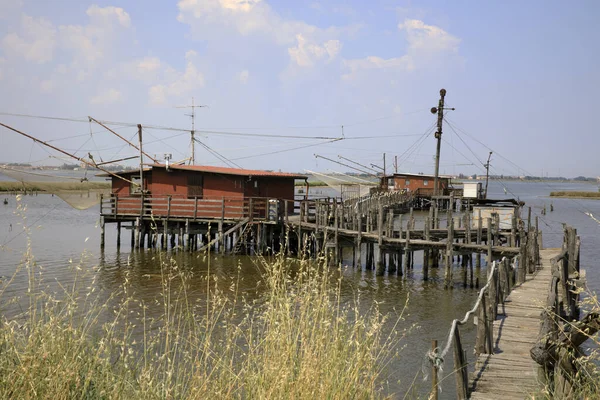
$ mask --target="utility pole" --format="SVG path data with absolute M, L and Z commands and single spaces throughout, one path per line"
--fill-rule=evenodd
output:
M 139 148 L 140 152 L 140 186 L 141 192 L 143 195 L 144 191 L 143 170 L 143 160 L 142 139 L 142 126 L 143 125 L 139 124 L 137 125 L 138 129 Z M 142 204 L 143 202 L 143 196 L 142 198 Z
M 484 194 L 484 198 L 487 199 L 488 186 L 489 174 L 490 160 L 492 155 L 492 151 L 490 151 L 488 156 L 487 163 L 483 165 L 486 169 L 486 181 Z
M 394 166 L 395 174 L 399 173 L 398 172 L 398 157 L 396 154 L 394 161 Z
M 385 179 L 386 176 L 386 153 L 383 153 L 383 175 Z
M 442 88 L 440 91 L 440 98 L 439 102 L 438 107 L 432 107 L 431 110 L 432 115 L 437 113 L 438 117 L 437 124 L 437 130 L 434 136 L 437 140 L 436 156 L 435 161 L 434 189 L 434 196 L 437 196 L 439 190 L 438 185 L 439 171 L 440 155 L 441 145 L 442 129 L 444 112 L 444 101 L 446 93 L 446 90 Z M 454 108 L 449 108 L 450 110 L 454 110 Z
M 194 97 L 192 97 L 192 104 L 187 106 L 180 106 L 176 108 L 191 108 L 191 114 L 184 114 L 192 118 L 192 128 L 190 132 L 191 136 L 191 150 L 190 165 L 195 165 L 195 108 L 200 108 L 209 107 L 206 105 L 195 105 L 194 101 Z

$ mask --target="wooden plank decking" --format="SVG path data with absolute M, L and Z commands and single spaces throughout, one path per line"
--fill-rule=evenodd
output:
M 559 254 L 562 249 L 546 249 L 540 251 L 541 265 L 536 274 L 529 276 L 527 281 L 515 288 L 507 299 L 505 306 L 499 305 L 498 316 L 494 322 L 494 354 L 481 354 L 476 363 L 472 386 L 471 399 L 484 399 L 488 400 L 499 399 L 526 399 L 541 389 L 538 379 L 537 370 L 537 364 L 530 358 L 530 349 L 536 342 L 540 325 L 540 316 L 546 302 L 552 277 L 550 259 Z

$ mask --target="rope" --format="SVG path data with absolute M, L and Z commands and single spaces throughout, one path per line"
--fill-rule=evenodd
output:
M 494 261 L 490 270 L 488 279 L 486 284 L 480 291 L 476 302 L 472 309 L 467 312 L 462 320 L 454 319 L 447 338 L 446 345 L 440 353 L 437 349 L 428 351 L 426 355 L 430 360 L 432 364 L 441 370 L 441 365 L 442 367 L 446 355 L 449 351 L 453 341 L 454 333 L 458 325 L 463 325 L 468 321 L 470 316 L 475 313 L 483 298 L 485 292 L 489 287 L 492 281 L 493 275 L 497 267 L 497 261 Z M 506 258 L 504 256 L 501 262 Z M 514 263 L 512 265 L 514 269 Z

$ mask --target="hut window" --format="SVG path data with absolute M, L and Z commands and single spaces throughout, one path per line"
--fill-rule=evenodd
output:
M 423 180 L 423 184 L 424 186 L 428 186 L 429 185 L 429 181 L 427 180 Z
M 408 179 L 405 180 L 405 185 L 408 186 L 410 185 L 410 180 Z
M 141 193 L 141 185 L 140 176 L 131 176 L 130 191 L 131 194 L 140 193 Z
M 203 175 L 197 174 L 188 175 L 188 197 L 203 197 Z
M 387 185 L 390 186 L 394 186 L 394 179 L 392 178 L 388 178 L 387 181 Z

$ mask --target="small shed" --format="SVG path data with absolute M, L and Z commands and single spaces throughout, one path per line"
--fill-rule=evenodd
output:
M 472 227 L 477 228 L 479 219 L 481 218 L 483 227 L 486 227 L 487 219 L 490 218 L 493 222 L 497 214 L 499 221 L 499 228 L 502 230 L 510 230 L 513 225 L 513 221 L 519 220 L 522 203 L 512 199 L 505 200 L 480 200 L 478 204 L 474 204 L 472 210 Z
M 463 198 L 468 199 L 478 199 L 482 198 L 482 187 L 481 182 L 467 182 L 463 183 Z
M 390 191 L 397 191 L 418 192 L 425 195 L 433 195 L 434 189 L 434 175 L 403 173 L 397 173 L 385 176 L 381 178 L 381 187 Z M 438 178 L 438 188 L 440 194 L 444 194 L 449 189 L 450 183 L 450 177 L 440 176 Z

